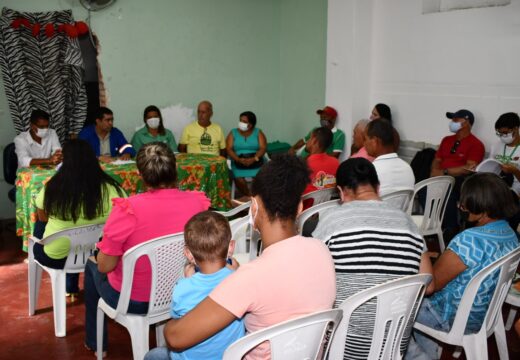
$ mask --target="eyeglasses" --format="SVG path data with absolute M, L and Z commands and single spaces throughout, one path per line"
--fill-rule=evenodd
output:
M 498 131 L 496 131 L 496 136 L 498 136 L 500 138 L 506 137 L 511 134 L 513 134 L 513 131 L 504 133 L 502 133 Z
M 450 153 L 453 154 L 455 153 L 457 149 L 460 145 L 460 140 L 459 140 L 455 141 L 455 142 L 450 150 Z

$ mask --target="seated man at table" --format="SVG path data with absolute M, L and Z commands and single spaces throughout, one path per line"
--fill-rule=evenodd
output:
M 89 125 L 82 129 L 78 137 L 90 143 L 100 161 L 105 162 L 109 162 L 118 157 L 122 160 L 127 160 L 134 156 L 135 152 L 121 131 L 113 126 L 114 117 L 112 111 L 105 107 L 101 107 L 98 111 L 95 124 Z
M 345 143 L 345 134 L 342 130 L 338 129 L 335 125 L 337 116 L 337 111 L 333 108 L 327 105 L 324 109 L 319 109 L 315 112 L 320 116 L 320 126 L 325 127 L 331 130 L 333 134 L 333 139 L 331 143 L 326 150 L 327 154 L 339 158 L 343 150 Z M 298 150 L 304 146 L 306 142 L 310 139 L 312 130 L 302 139 L 301 139 L 290 148 L 289 153 L 294 155 Z M 300 155 L 303 157 L 307 157 L 309 154 L 304 147 L 304 149 Z
M 201 153 L 226 156 L 226 144 L 224 134 L 219 124 L 210 122 L 213 114 L 212 104 L 208 101 L 203 101 L 199 103 L 197 110 L 197 121 L 191 123 L 184 128 L 178 148 L 179 152 L 197 153 Z
M 385 119 L 382 118 L 371 121 L 367 126 L 365 143 L 365 147 L 368 155 L 374 157 L 373 165 L 376 169 L 380 183 L 379 192 L 379 196 L 383 196 L 396 191 L 403 190 L 414 190 L 415 180 L 413 171 L 408 163 L 398 157 L 395 151 L 393 126 Z
M 431 177 L 446 175 L 454 176 L 456 180 L 455 185 L 451 193 L 446 206 L 442 228 L 445 232 L 445 241 L 449 241 L 460 230 L 457 205 L 460 195 L 460 188 L 466 176 L 470 174 L 472 169 L 481 162 L 484 156 L 485 150 L 483 143 L 475 136 L 471 132 L 474 121 L 474 114 L 466 109 L 462 109 L 454 113 L 447 112 L 446 117 L 451 120 L 449 124 L 449 131 L 454 134 L 443 138 L 431 166 Z
M 28 131 L 21 133 L 14 138 L 15 150 L 18 160 L 18 168 L 28 167 L 32 165 L 56 165 L 62 161 L 61 145 L 55 130 L 49 128 L 49 114 L 44 111 L 36 109 L 32 111 L 30 119 L 30 127 Z

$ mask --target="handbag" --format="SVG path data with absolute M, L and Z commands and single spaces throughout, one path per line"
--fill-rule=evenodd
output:
M 246 166 L 237 162 L 235 162 L 235 164 L 236 168 L 241 169 L 255 169 L 260 168 L 263 164 L 263 158 L 261 158 L 257 161 L 253 162 L 250 166 Z M 240 158 L 254 158 L 256 155 L 256 153 L 245 153 L 247 154 L 241 154 L 237 156 Z

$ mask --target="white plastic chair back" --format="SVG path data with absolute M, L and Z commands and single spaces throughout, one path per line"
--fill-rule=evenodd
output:
M 478 272 L 471 280 L 468 284 L 463 294 L 452 326 L 449 332 L 445 332 L 433 329 L 419 323 L 415 323 L 414 327 L 419 330 L 443 342 L 454 345 L 462 346 L 466 353 L 466 358 L 487 358 L 487 338 L 494 333 L 496 338 L 500 359 L 508 359 L 508 353 L 503 320 L 501 310 L 520 260 L 520 247 L 519 247 Z M 478 333 L 468 334 L 464 333 L 472 306 L 481 283 L 489 276 L 497 276 L 496 286 L 481 328 Z
M 104 224 L 91 224 L 63 230 L 45 238 L 40 241 L 33 237 L 29 237 L 28 262 L 28 281 L 29 303 L 29 315 L 34 315 L 40 286 L 42 269 L 49 273 L 51 279 L 54 317 L 55 336 L 62 337 L 66 335 L 66 318 L 65 277 L 66 273 L 78 273 L 83 272 L 89 256 L 93 255 L 95 249 L 95 245 L 99 240 Z M 70 249 L 63 269 L 54 269 L 46 267 L 40 264 L 34 259 L 33 248 L 35 241 L 43 245 L 47 245 L 57 239 L 67 237 L 70 241 Z
M 505 326 L 505 330 L 510 330 L 516 317 L 517 310 L 520 305 L 520 296 L 510 293 L 509 292 L 506 298 L 505 303 L 506 303 L 512 306 L 509 312 Z
M 336 207 L 338 207 L 342 204 L 337 200 L 329 200 L 331 201 L 324 202 L 313 206 L 305 210 L 299 215 L 297 220 L 298 224 L 298 232 L 301 234 L 305 223 L 309 218 L 316 214 L 320 214 L 324 211 Z
M 317 359 L 321 355 L 326 355 L 327 350 L 323 351 L 325 336 L 330 332 L 330 336 L 332 336 L 342 316 L 342 312 L 339 308 L 320 312 L 290 320 L 250 334 L 237 341 L 229 346 L 224 353 L 223 360 L 235 360 L 242 359 L 243 356 L 258 345 L 266 341 L 270 343 L 271 359 L 295 360 L 308 359 Z
M 330 201 L 335 196 L 337 196 L 338 192 L 336 187 L 331 187 L 313 191 L 304 195 L 301 197 L 302 201 L 308 200 L 309 199 L 313 199 L 312 207 L 313 206 L 314 206 L 324 202 Z
M 235 240 L 235 253 L 247 253 L 247 243 L 251 238 L 251 230 L 249 224 L 249 216 L 243 216 L 245 217 L 235 219 L 229 222 L 230 227 L 231 229 L 232 239 Z
M 445 248 L 442 231 L 442 223 L 448 199 L 455 183 L 455 179 L 450 176 L 439 176 L 423 180 L 416 184 L 414 190 L 414 198 L 421 189 L 426 188 L 426 200 L 425 204 L 424 215 L 420 216 L 414 215 L 411 217 L 417 222 L 422 235 L 424 236 L 431 235 L 437 235 L 439 242 L 440 253 L 442 253 Z M 411 213 L 411 204 L 408 212 Z
M 392 207 L 397 208 L 405 212 L 407 212 L 409 208 L 412 197 L 413 199 L 414 190 L 408 189 L 404 189 L 406 190 L 401 190 L 389 193 L 383 196 L 381 196 L 381 200 L 385 202 L 390 204 Z
M 142 359 L 149 349 L 149 326 L 166 320 L 170 318 L 169 312 L 171 304 L 173 286 L 182 275 L 186 260 L 184 256 L 184 237 L 182 232 L 157 238 L 137 245 L 127 250 L 123 256 L 123 280 L 119 300 L 116 309 L 110 307 L 101 297 L 98 302 L 97 319 L 97 349 L 98 359 L 102 360 L 102 346 L 104 314 L 126 327 L 130 334 L 134 359 Z M 128 313 L 131 292 L 136 261 L 143 256 L 148 257 L 151 264 L 151 290 L 148 311 L 146 315 L 139 315 Z M 159 345 L 164 343 L 162 326 L 156 326 L 156 338 Z
M 251 205 L 251 201 L 249 201 L 245 203 L 228 211 L 216 211 L 216 212 L 221 214 L 227 218 L 228 218 L 232 217 L 245 210 L 248 210 Z
M 349 322 L 353 312 L 359 307 L 373 298 L 377 298 L 377 309 L 370 351 L 368 359 L 401 359 L 401 344 L 404 333 L 410 319 L 415 319 L 416 313 L 422 300 L 426 287 L 430 283 L 432 276 L 428 274 L 419 274 L 396 279 L 360 292 L 344 300 L 339 307 L 343 312 L 343 318 L 332 340 L 329 357 L 331 359 L 343 359 L 348 330 Z

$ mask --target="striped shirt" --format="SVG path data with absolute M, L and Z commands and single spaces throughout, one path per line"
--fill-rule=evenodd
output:
M 314 238 L 322 239 L 329 248 L 335 263 L 337 293 L 335 307 L 339 306 L 343 300 L 361 291 L 403 276 L 418 274 L 422 253 L 427 249 L 417 227 L 408 215 L 384 202 L 372 200 L 370 201 L 354 201 L 344 204 L 339 208 L 332 209 L 320 216 L 320 221 L 313 234 Z M 371 345 L 377 304 L 375 300 L 371 300 L 357 309 L 351 316 L 343 359 L 367 359 Z M 406 347 L 411 329 L 409 325 L 402 343 L 402 349 Z

